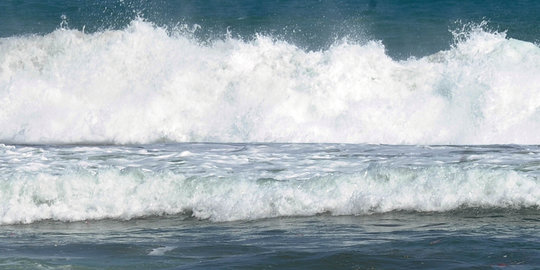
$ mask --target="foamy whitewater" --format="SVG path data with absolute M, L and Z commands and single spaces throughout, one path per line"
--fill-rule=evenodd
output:
M 78 30 L 59 29 L 47 35 L 14 36 L 0 39 L 0 139 L 3 143 L 91 143 L 124 144 L 166 142 L 331 142 L 409 144 L 540 144 L 540 48 L 535 44 L 505 37 L 505 33 L 483 30 L 483 25 L 466 25 L 463 30 L 455 31 L 455 44 L 448 50 L 424 57 L 398 61 L 386 56 L 383 44 L 377 41 L 361 43 L 338 40 L 326 50 L 308 51 L 271 36 L 259 35 L 250 40 L 228 36 L 205 42 L 197 41 L 191 34 L 198 26 L 167 30 L 138 18 L 123 30 L 106 30 L 88 34 Z
M 64 221 L 78 221 L 110 218 L 123 219 L 169 214 L 187 214 L 197 218 L 218 221 L 248 220 L 286 216 L 309 216 L 327 213 L 333 215 L 361 215 L 402 210 L 426 212 L 438 212 L 470 208 L 538 208 L 540 204 L 539 161 L 539 147 L 437 147 L 348 145 L 244 144 L 181 144 L 138 147 L 66 147 L 1 146 L 0 151 L 2 159 L 0 189 L 0 224 L 27 223 L 49 219 Z

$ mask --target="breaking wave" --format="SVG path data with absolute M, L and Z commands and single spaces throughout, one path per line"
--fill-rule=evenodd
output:
M 514 171 L 477 169 L 465 169 L 455 166 L 420 168 L 390 168 L 382 166 L 369 168 L 354 174 L 332 175 L 304 180 L 293 180 L 285 181 L 266 178 L 255 179 L 238 175 L 229 178 L 217 177 L 189 177 L 169 172 L 147 172 L 140 170 L 105 170 L 93 172 L 82 169 L 60 175 L 41 173 L 30 174 L 26 173 L 14 174 L 9 181 L 0 181 L 0 224 L 29 223 L 42 220 L 79 221 L 93 219 L 129 219 L 146 216 L 170 214 L 190 214 L 196 218 L 217 221 L 250 220 L 264 218 L 288 216 L 307 216 L 325 213 L 336 215 L 359 215 L 403 210 L 408 211 L 451 211 L 463 207 L 486 208 L 505 208 L 540 207 L 540 186 L 535 178 Z
M 341 40 L 326 50 L 308 51 L 270 36 L 259 35 L 250 40 L 228 37 L 207 42 L 199 42 L 186 31 L 169 31 L 137 18 L 124 30 L 107 30 L 89 34 L 77 30 L 59 29 L 47 35 L 17 36 L 0 39 L 0 143 L 110 143 L 114 144 L 211 141 L 216 142 L 335 142 L 403 144 L 540 144 L 540 48 L 535 44 L 506 37 L 505 33 L 487 31 L 478 26 L 455 34 L 456 42 L 450 49 L 426 57 L 397 61 L 388 56 L 382 43 L 375 41 L 359 44 Z

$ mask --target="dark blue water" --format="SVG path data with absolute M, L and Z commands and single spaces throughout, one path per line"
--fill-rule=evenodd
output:
M 447 48 L 452 44 L 452 36 L 449 31 L 460 28 L 465 23 L 478 23 L 488 20 L 490 29 L 507 32 L 509 37 L 537 43 L 540 37 L 539 21 L 540 3 L 534 0 L 454 1 L 447 0 L 429 1 L 366 0 L 354 1 L 170 1 L 160 0 L 156 1 L 116 0 L 94 1 L 76 0 L 72 1 L 52 0 L 43 1 L 33 0 L 7 0 L 0 2 L 0 37 L 37 33 L 41 34 L 48 33 L 59 27 L 64 15 L 70 28 L 80 30 L 84 27 L 89 32 L 107 29 L 121 29 L 138 16 L 161 26 L 167 26 L 171 28 L 179 24 L 200 25 L 202 29 L 196 33 L 201 40 L 220 38 L 228 31 L 233 35 L 248 39 L 257 33 L 271 35 L 310 50 L 318 50 L 326 48 L 336 41 L 345 37 L 354 41 L 381 40 L 388 50 L 389 55 L 399 58 L 428 55 Z

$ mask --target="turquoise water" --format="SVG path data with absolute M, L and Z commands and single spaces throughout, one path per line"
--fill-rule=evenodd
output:
M 485 268 L 537 269 L 540 264 L 540 136 L 540 60 L 539 1 L 150 1 L 4 1 L 0 2 L 0 269 L 374 269 L 416 268 L 425 269 Z

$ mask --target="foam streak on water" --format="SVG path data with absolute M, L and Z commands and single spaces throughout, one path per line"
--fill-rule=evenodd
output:
M 170 32 L 139 19 L 122 30 L 107 30 L 90 34 L 75 30 L 60 29 L 46 35 L 0 38 L 0 141 L 6 143 L 102 143 L 125 144 L 134 143 L 211 141 L 224 142 L 332 142 L 414 144 L 480 144 L 503 143 L 539 144 L 540 138 L 540 48 L 532 43 L 506 38 L 504 33 L 484 31 L 478 27 L 456 34 L 457 42 L 451 49 L 423 58 L 397 61 L 387 56 L 383 45 L 376 41 L 358 44 L 343 40 L 322 51 L 306 51 L 294 45 L 268 36 L 260 35 L 248 41 L 230 37 L 201 44 L 184 31 Z
M 215 221 L 250 220 L 273 217 L 294 216 L 309 216 L 326 213 L 334 215 L 360 215 L 398 211 L 442 212 L 473 208 L 488 209 L 496 208 L 515 209 L 540 207 L 540 168 L 538 162 L 540 151 L 539 147 L 498 147 L 430 147 L 308 144 L 263 145 L 243 144 L 176 144 L 132 147 L 51 147 L 1 146 L 3 164 L 0 168 L 0 224 L 27 223 L 49 219 L 64 221 L 76 221 L 107 218 L 124 219 L 167 214 L 188 214 L 200 219 Z

